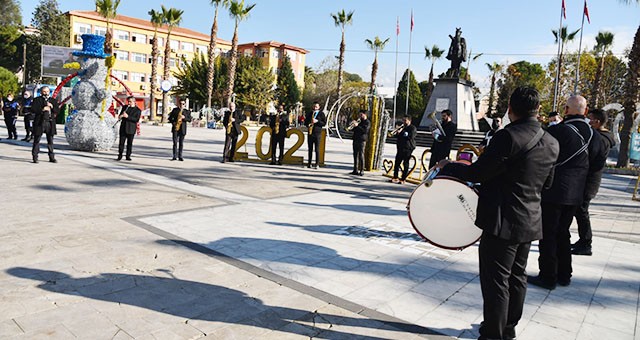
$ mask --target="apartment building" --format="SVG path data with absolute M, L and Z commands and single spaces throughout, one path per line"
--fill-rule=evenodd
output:
M 278 74 L 285 56 L 289 57 L 298 87 L 304 87 L 304 74 L 306 55 L 309 51 L 302 48 L 274 41 L 266 41 L 262 42 L 241 44 L 238 45 L 238 53 L 245 56 L 256 56 L 261 59 L 264 67 L 272 69 L 274 73 Z

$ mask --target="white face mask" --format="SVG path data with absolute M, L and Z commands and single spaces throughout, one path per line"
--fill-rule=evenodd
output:
M 556 125 L 560 122 L 556 121 L 552 121 L 547 125 L 552 126 Z

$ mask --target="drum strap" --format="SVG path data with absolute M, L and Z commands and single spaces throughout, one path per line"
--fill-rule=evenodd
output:
M 541 128 L 540 127 L 536 134 L 525 146 L 522 150 L 522 151 L 517 154 L 513 157 L 510 157 L 509 160 L 510 163 L 514 163 L 525 157 L 535 146 L 541 139 L 545 133 L 543 129 Z

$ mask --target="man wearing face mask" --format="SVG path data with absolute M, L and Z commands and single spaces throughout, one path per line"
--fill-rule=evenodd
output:
M 434 140 L 431 149 L 431 156 L 429 166 L 430 169 L 440 161 L 449 157 L 454 137 L 457 132 L 457 126 L 452 119 L 452 111 L 447 109 L 441 112 L 442 119 L 441 124 L 443 131 L 435 130 L 433 134 Z
M 548 126 L 553 126 L 558 124 L 563 121 L 562 120 L 562 119 L 558 112 L 553 111 L 548 114 Z
M 41 95 L 33 100 L 32 107 L 32 112 L 34 113 L 33 132 L 33 144 L 32 151 L 33 163 L 38 163 L 38 156 L 41 138 L 43 133 L 46 135 L 48 150 L 49 161 L 53 163 L 57 162 L 54 155 L 53 136 L 57 133 L 56 126 L 56 120 L 59 110 L 59 105 L 56 99 L 50 97 L 50 90 L 47 86 L 43 86 L 40 91 Z
M 3 103 L 2 108 L 4 116 L 5 123 L 8 131 L 8 139 L 12 139 L 17 140 L 17 135 L 16 124 L 18 112 L 18 103 L 14 99 L 13 93 L 9 93 Z

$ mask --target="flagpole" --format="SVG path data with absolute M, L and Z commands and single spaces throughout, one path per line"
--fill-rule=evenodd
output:
M 558 44 L 557 61 L 557 68 L 555 82 L 554 90 L 553 107 L 553 111 L 557 111 L 557 100 L 559 87 L 560 67 L 560 57 L 561 47 L 563 43 L 562 36 L 562 28 L 563 18 L 565 10 L 564 4 L 564 0 L 562 2 L 560 18 L 560 24 L 559 29 L 557 33 Z
M 399 17 L 397 17 L 396 36 L 396 40 L 395 61 L 394 82 L 394 91 L 393 112 L 393 125 L 395 128 L 396 120 L 396 112 L 397 94 L 397 90 L 398 86 L 397 79 L 398 58 L 399 28 Z
M 576 71 L 576 78 L 574 86 L 574 94 L 578 94 L 578 88 L 580 72 L 581 52 L 581 48 L 583 37 L 583 33 L 585 17 L 585 11 L 583 6 L 583 13 L 581 26 L 580 35 L 579 47 L 578 54 L 578 59 Z M 584 5 L 586 8 L 586 0 L 584 1 Z
M 413 13 L 411 10 L 411 26 L 410 30 L 409 51 L 408 61 L 407 80 L 407 85 L 406 98 L 405 115 L 408 116 L 409 114 L 408 110 L 409 106 L 410 85 L 411 65 L 411 51 L 412 41 L 413 19 Z

